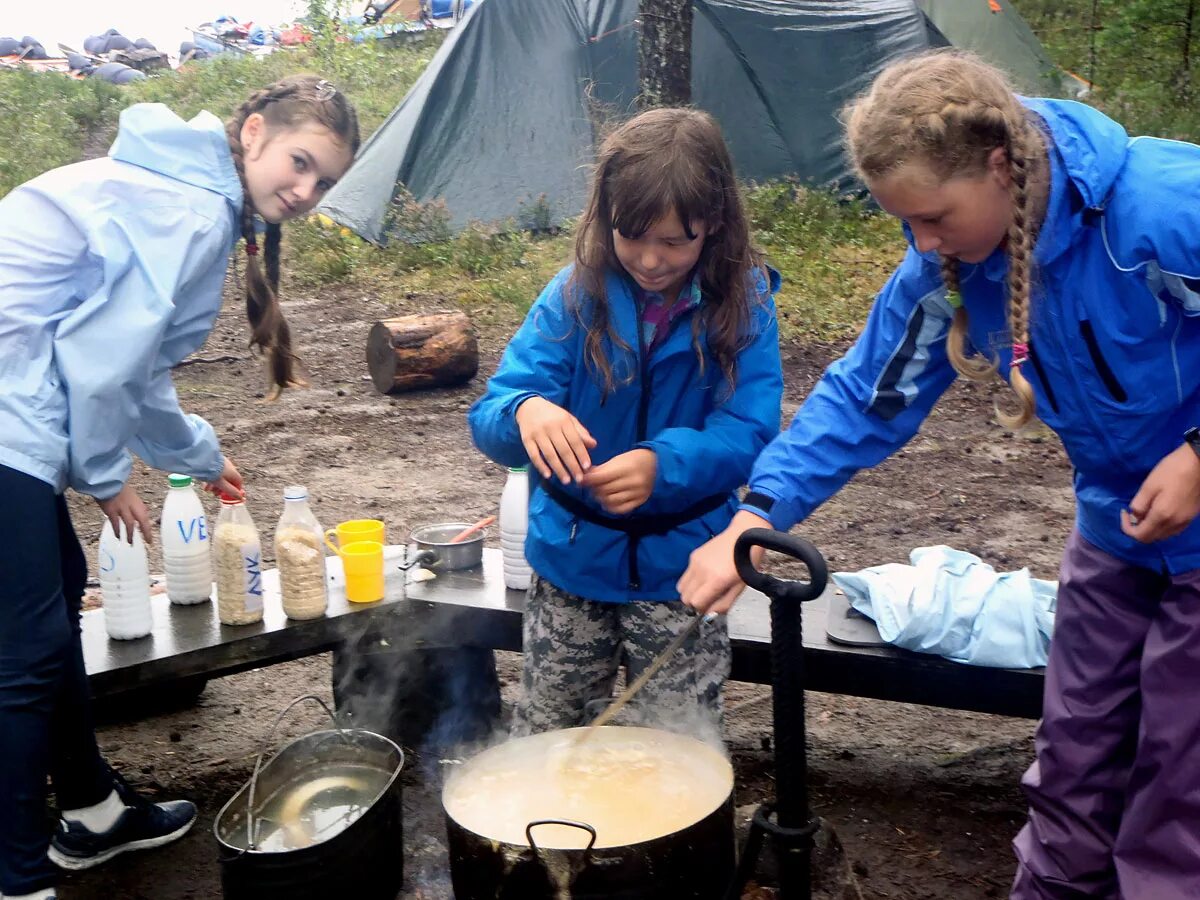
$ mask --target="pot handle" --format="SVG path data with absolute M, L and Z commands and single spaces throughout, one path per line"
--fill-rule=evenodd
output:
M 405 571 L 419 564 L 431 564 L 437 562 L 438 558 L 437 554 L 431 550 L 425 549 L 417 552 L 411 560 L 407 560 L 398 567 L 400 571 Z
M 742 533 L 735 542 L 734 561 L 739 577 L 750 587 L 760 591 L 772 599 L 806 601 L 819 597 L 824 591 L 828 581 L 828 570 L 826 562 L 816 547 L 807 541 L 797 536 L 765 528 L 751 528 Z M 783 553 L 804 563 L 810 573 L 808 582 L 781 579 L 758 571 L 751 562 L 750 549 L 757 546 Z
M 590 851 L 597 840 L 597 833 L 594 827 L 586 823 L 571 820 L 557 819 L 538 819 L 528 823 L 526 829 L 526 837 L 531 848 L 536 852 L 540 852 L 533 838 L 533 829 L 538 826 L 552 824 L 560 825 L 577 828 L 586 831 L 590 836 L 590 840 L 584 851 Z
M 264 755 L 273 744 L 276 731 L 284 716 L 300 703 L 309 700 L 318 703 L 329 717 L 334 727 L 346 742 L 350 741 L 346 729 L 339 724 L 334 714 L 320 698 L 314 695 L 303 695 L 294 699 L 279 713 L 258 753 L 248 792 L 247 819 L 247 828 L 248 850 L 255 850 L 257 844 L 254 817 L 254 802 L 258 778 Z

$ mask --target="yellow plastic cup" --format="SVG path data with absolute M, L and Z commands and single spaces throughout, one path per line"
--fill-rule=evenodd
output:
M 383 544 L 377 541 L 357 541 L 343 545 L 338 552 L 341 558 L 345 575 L 345 590 L 347 599 L 352 602 L 363 603 L 377 602 L 385 597 L 385 585 L 383 559 Z
M 326 544 L 334 553 L 340 553 L 339 547 L 344 547 L 355 542 L 376 542 L 382 545 L 386 544 L 385 533 L 385 525 L 383 521 L 374 519 L 359 519 L 346 521 L 338 524 L 335 529 L 327 529 L 324 534 Z M 337 547 L 331 541 L 332 535 L 336 535 Z

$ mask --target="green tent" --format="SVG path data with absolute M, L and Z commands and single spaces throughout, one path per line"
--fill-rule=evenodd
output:
M 410 237 L 396 194 L 401 185 L 419 202 L 444 201 L 456 230 L 472 221 L 495 222 L 512 219 L 525 226 L 558 224 L 582 210 L 596 136 L 606 122 L 632 113 L 637 93 L 638 0 L 481 0 L 446 40 L 413 88 L 363 147 L 352 168 L 323 201 L 320 211 L 372 241 Z M 1057 78 L 1023 22 L 1002 2 L 1002 15 L 989 12 L 989 0 L 861 0 L 833 3 L 822 0 L 694 0 L 693 47 L 693 103 L 713 114 L 721 124 L 743 180 L 795 177 L 815 184 L 851 186 L 835 113 L 891 59 L 959 40 L 1011 69 L 1018 86 L 1029 92 L 1056 92 Z M 985 28 L 965 15 L 965 6 L 985 9 L 990 37 L 984 41 Z

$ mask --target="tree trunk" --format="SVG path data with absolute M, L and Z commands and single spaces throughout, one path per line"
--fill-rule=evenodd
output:
M 640 83 L 639 106 L 644 109 L 662 106 L 679 106 L 691 103 L 692 0 L 640 0 L 641 35 L 639 45 L 639 79 Z
M 366 352 L 369 373 L 376 388 L 383 393 L 395 393 L 424 388 L 450 386 L 466 382 L 477 373 L 479 365 L 477 341 L 469 318 L 463 312 L 443 312 L 431 314 L 403 316 L 375 323 L 369 333 Z

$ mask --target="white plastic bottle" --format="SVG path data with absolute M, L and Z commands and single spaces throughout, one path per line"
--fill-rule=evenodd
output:
M 145 546 L 140 529 L 135 528 L 133 543 L 128 543 L 124 521 L 120 526 L 120 537 L 115 533 L 110 522 L 106 518 L 99 545 L 98 559 L 99 579 L 103 596 L 103 608 L 106 630 L 110 638 L 118 640 L 136 639 L 150 634 L 152 627 L 152 615 L 149 572 Z
M 218 620 L 225 625 L 239 625 L 260 622 L 263 616 L 263 588 L 261 543 L 258 532 L 243 500 L 221 497 L 221 509 L 213 536 L 216 573 Z
M 161 530 L 161 543 L 168 596 L 172 603 L 186 605 L 201 603 L 210 599 L 213 587 L 211 548 L 205 512 L 198 495 L 192 485 L 192 480 L 188 475 L 172 474 L 168 478 L 170 486 L 163 507 Z
M 529 490 L 528 472 L 526 467 L 510 468 L 502 493 L 499 519 L 504 581 L 507 588 L 519 590 L 528 590 L 532 572 L 524 553 L 525 541 L 528 524 Z
M 275 555 L 280 577 L 283 610 L 289 618 L 300 620 L 318 618 L 325 614 L 328 602 L 328 593 L 323 539 L 324 531 L 309 506 L 307 489 L 299 484 L 284 488 L 284 508 L 275 531 Z

